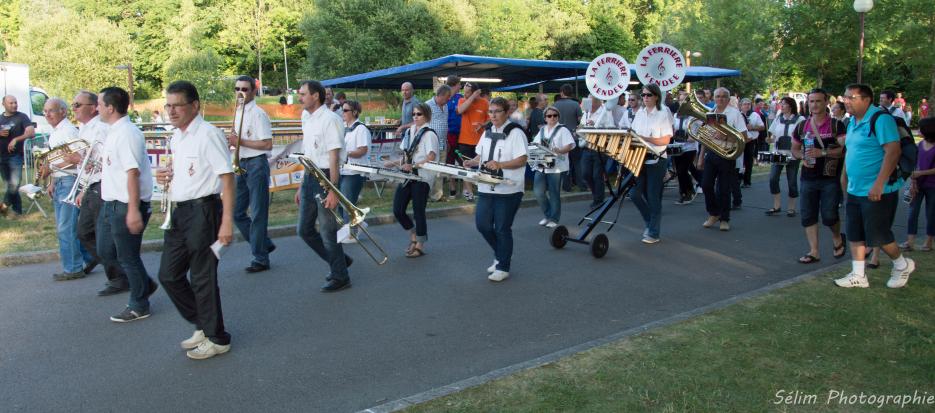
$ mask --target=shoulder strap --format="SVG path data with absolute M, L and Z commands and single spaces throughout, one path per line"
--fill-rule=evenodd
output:
M 875 125 L 879 117 L 884 115 L 893 116 L 885 110 L 881 110 L 873 114 L 869 120 L 870 124 L 868 137 L 875 136 Z

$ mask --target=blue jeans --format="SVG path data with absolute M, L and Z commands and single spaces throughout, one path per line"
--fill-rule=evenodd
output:
M 269 266 L 269 249 L 274 245 L 267 232 L 268 224 L 270 167 L 265 155 L 241 160 L 241 167 L 246 171 L 244 175 L 236 175 L 236 190 L 234 222 L 242 235 L 250 244 L 254 263 Z
M 127 275 L 130 288 L 130 295 L 128 305 L 132 311 L 144 312 L 149 310 L 148 292 L 150 293 L 149 286 L 152 281 L 149 277 L 140 255 L 140 251 L 143 233 L 131 234 L 128 229 L 126 223 L 128 204 L 117 201 L 105 201 L 100 211 L 97 223 L 97 253 L 105 265 L 120 265 Z M 139 207 L 142 217 L 144 231 L 151 215 L 150 202 L 141 202 Z
M 21 184 L 23 165 L 23 154 L 13 155 L 6 158 L 0 158 L 0 176 L 6 183 L 6 191 L 4 195 L 4 202 L 11 207 L 13 211 L 19 214 L 23 213 L 21 196 L 19 194 L 18 190 Z
M 926 232 L 926 236 L 935 236 L 935 188 L 921 188 L 910 204 L 908 215 L 908 224 L 907 233 L 910 235 L 916 235 L 918 231 L 918 216 L 924 200 L 925 204 Z
M 587 184 L 592 194 L 592 205 L 600 204 L 604 201 L 605 193 L 604 183 L 602 175 L 604 165 L 599 153 L 590 149 L 582 150 L 580 165 L 581 175 L 583 179 Z
M 544 216 L 548 220 L 558 223 L 561 215 L 561 203 L 560 194 L 562 173 L 545 173 L 537 171 L 534 177 L 533 191 Z
M 770 172 L 769 181 L 770 193 L 775 195 L 780 193 L 780 176 L 784 167 L 786 168 L 786 178 L 790 198 L 798 198 L 798 182 L 797 178 L 800 161 L 798 160 L 793 160 L 785 164 L 772 164 Z
M 640 174 L 637 179 L 634 189 L 631 193 L 632 201 L 639 211 L 644 221 L 645 227 L 650 237 L 659 239 L 661 226 L 663 183 L 664 177 L 667 170 L 667 159 L 660 159 L 654 164 L 645 164 Z
M 325 193 L 317 180 L 306 172 L 302 183 L 299 196 L 300 202 L 297 232 L 303 240 L 317 255 L 328 263 L 330 268 L 330 278 L 340 282 L 349 280 L 345 255 L 341 244 L 337 242 L 337 232 L 339 228 L 333 212 L 327 210 L 316 200 L 315 196 L 320 195 L 324 201 Z M 322 171 L 328 176 L 328 168 Z M 318 222 L 318 229 L 314 226 Z
M 496 269 L 509 272 L 513 247 L 512 224 L 521 203 L 523 192 L 511 194 L 498 194 L 478 193 L 475 220 L 476 227 L 493 250 L 497 261 Z
M 77 236 L 77 224 L 79 208 L 64 202 L 75 181 L 74 175 L 54 178 L 54 193 L 53 204 L 55 215 L 57 236 L 59 244 L 59 253 L 64 272 L 75 273 L 83 270 L 84 263 L 92 261 L 93 257 L 81 246 Z
M 348 200 L 356 205 L 366 179 L 363 175 L 341 175 L 340 180 L 339 189 L 345 196 Z M 339 207 L 341 216 L 346 223 L 349 220 L 346 212 L 343 208 Z

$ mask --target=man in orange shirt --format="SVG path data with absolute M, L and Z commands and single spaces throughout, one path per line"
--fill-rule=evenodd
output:
M 463 83 L 464 96 L 458 102 L 457 111 L 461 116 L 461 128 L 458 143 L 458 151 L 461 155 L 456 157 L 456 164 L 462 164 L 463 159 L 472 159 L 476 157 L 475 148 L 483 132 L 484 126 L 488 120 L 488 113 L 489 101 L 481 93 L 481 88 L 476 83 Z M 471 184 L 463 181 L 463 195 L 467 201 L 472 202 L 474 198 Z

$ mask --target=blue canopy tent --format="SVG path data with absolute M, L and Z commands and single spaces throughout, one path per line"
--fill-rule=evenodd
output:
M 537 92 L 541 89 L 544 93 L 557 93 L 562 84 L 569 83 L 581 90 L 586 90 L 584 79 L 584 74 L 579 76 L 513 85 L 493 88 L 494 91 L 509 92 Z M 742 73 L 737 70 L 719 68 L 702 66 L 692 66 L 687 68 L 684 82 L 687 83 L 729 77 L 739 77 Z M 628 64 L 631 74 L 630 87 L 635 87 L 640 84 L 637 78 L 636 70 L 634 64 Z
M 373 89 L 398 89 L 403 82 L 411 82 L 416 89 L 432 89 L 434 78 L 452 75 L 473 78 L 500 79 L 496 82 L 486 83 L 493 86 L 504 85 L 515 85 L 583 75 L 589 63 L 582 61 L 567 61 L 503 58 L 455 54 L 434 59 L 360 74 L 325 80 L 321 83 L 327 87 Z

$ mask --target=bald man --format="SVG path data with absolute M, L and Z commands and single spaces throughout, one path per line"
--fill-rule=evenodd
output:
M 3 203 L 7 205 L 17 214 L 22 214 L 22 201 L 18 189 L 21 183 L 24 158 L 23 142 L 35 136 L 35 129 L 27 114 L 18 111 L 18 103 L 16 98 L 11 95 L 3 96 L 2 103 L 4 110 L 0 117 L 0 177 L 6 184 L 6 190 Z
M 403 98 L 401 114 L 401 119 L 400 117 L 401 125 L 396 129 L 396 134 L 399 135 L 408 129 L 413 124 L 412 113 L 415 106 L 422 102 L 418 98 L 414 96 L 414 88 L 411 82 L 404 82 L 401 86 L 401 93 Z

